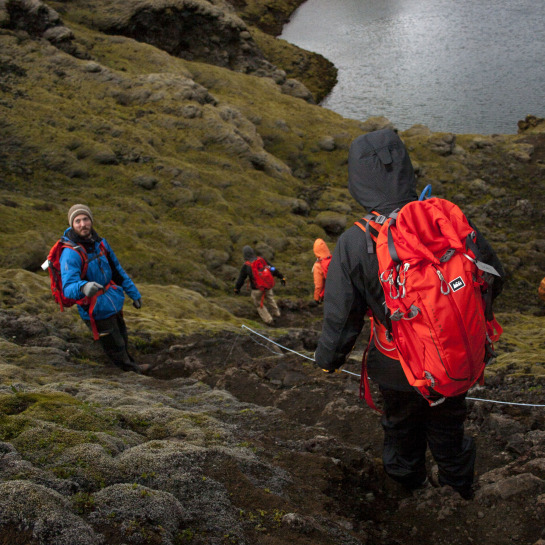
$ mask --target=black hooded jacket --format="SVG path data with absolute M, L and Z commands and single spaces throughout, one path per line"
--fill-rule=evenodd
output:
M 324 302 L 324 317 L 322 329 L 315 356 L 317 365 L 324 369 L 331 370 L 339 368 L 345 361 L 363 327 L 365 314 L 369 309 L 383 324 L 385 318 L 383 293 L 378 276 L 378 264 L 376 253 L 367 253 L 365 233 L 355 225 L 341 235 L 335 248 L 328 272 Z M 417 199 L 415 175 L 407 150 L 398 135 L 390 128 L 362 135 L 354 140 L 349 151 L 349 191 L 356 201 L 370 212 L 375 211 L 386 215 L 407 203 Z M 398 361 L 385 356 L 372 345 L 368 358 L 368 375 L 383 387 L 398 390 L 412 390 Z M 476 228 L 477 244 L 483 260 L 494 267 L 502 276 L 493 284 L 493 297 L 500 293 L 504 275 L 503 267 L 492 248 Z

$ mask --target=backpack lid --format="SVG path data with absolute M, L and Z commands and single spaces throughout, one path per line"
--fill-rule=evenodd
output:
M 351 145 L 348 158 L 348 188 L 353 198 L 368 210 L 376 210 L 382 213 L 387 214 L 418 198 L 416 191 L 416 180 L 413 167 L 407 150 L 397 133 L 390 129 L 376 131 L 361 135 L 354 140 Z

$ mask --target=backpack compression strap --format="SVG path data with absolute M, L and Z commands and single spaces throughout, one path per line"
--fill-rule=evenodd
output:
M 369 379 L 367 369 L 367 362 L 368 354 L 374 334 L 373 319 L 372 314 L 370 315 L 371 325 L 371 330 L 368 343 L 363 355 L 360 382 L 359 398 L 364 400 L 370 408 L 381 414 L 384 412 L 377 408 L 372 398 L 372 394 L 370 388 Z

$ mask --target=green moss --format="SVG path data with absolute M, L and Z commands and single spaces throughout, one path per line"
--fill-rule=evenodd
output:
M 263 30 L 273 35 L 280 35 L 283 25 L 288 22 L 290 16 L 298 6 L 302 4 L 304 0 L 245 0 L 242 2 L 237 1 L 233 2 L 239 14 L 244 20 L 256 25 Z
M 97 438 L 92 434 L 79 432 L 59 427 L 50 426 L 43 429 L 35 428 L 27 430 L 20 434 L 12 441 L 14 445 L 21 454 L 35 464 L 42 467 L 47 466 L 52 463 L 67 449 L 80 444 L 98 442 Z
M 494 363 L 486 368 L 486 373 L 494 374 L 499 372 L 511 375 L 526 375 L 536 377 L 545 377 L 545 352 L 542 341 L 545 330 L 545 317 L 526 315 L 518 313 L 501 313 L 496 317 L 504 329 L 504 333 L 495 346 L 498 356 Z
M 0 440 L 5 441 L 10 441 L 20 435 L 24 430 L 33 425 L 33 422 L 27 418 L 15 416 L 7 416 L 3 414 L 0 414 Z
M 86 514 L 94 510 L 95 504 L 95 500 L 93 495 L 86 492 L 78 492 L 71 497 L 73 508 L 76 513 L 81 515 Z
M 115 429 L 117 420 L 113 413 L 96 408 L 81 402 L 67 394 L 59 392 L 31 393 L 19 392 L 12 395 L 6 395 L 0 396 L 0 411 L 8 415 L 23 414 L 26 418 L 54 423 L 73 430 L 88 431 L 107 431 Z

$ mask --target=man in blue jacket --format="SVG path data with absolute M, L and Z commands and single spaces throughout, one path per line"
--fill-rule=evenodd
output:
M 101 344 L 106 354 L 113 363 L 125 371 L 146 372 L 152 367 L 147 364 L 136 364 L 127 351 L 128 341 L 127 329 L 122 313 L 124 302 L 124 291 L 133 301 L 133 306 L 137 309 L 141 308 L 141 295 L 131 279 L 121 266 L 113 251 L 105 239 L 100 238 L 93 228 L 93 217 L 89 207 L 82 204 L 74 204 L 68 212 L 69 227 L 64 233 L 63 238 L 66 242 L 78 245 L 87 253 L 88 265 L 86 275 L 82 278 L 83 261 L 78 251 L 71 248 L 64 248 L 60 258 L 60 264 L 64 296 L 77 300 L 98 295 L 93 309 L 86 305 L 78 305 L 79 314 L 90 329 L 92 327 L 90 311 L 94 320 Z

